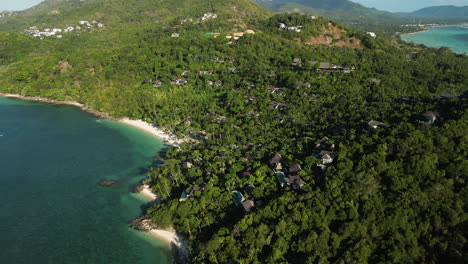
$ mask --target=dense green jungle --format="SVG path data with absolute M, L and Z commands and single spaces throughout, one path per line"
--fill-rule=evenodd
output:
M 443 48 L 435 49 L 406 43 L 394 38 L 380 37 L 374 38 L 364 32 L 321 17 L 313 18 L 309 15 L 272 13 L 247 0 L 212 1 L 188 0 L 161 1 L 157 0 L 68 1 L 50 0 L 10 18 L 0 18 L 0 92 L 76 101 L 114 116 L 145 120 L 185 138 L 187 142 L 166 151 L 163 165 L 149 169 L 147 181 L 163 202 L 147 209 L 147 217 L 160 228 L 172 228 L 189 240 L 192 263 L 468 263 L 468 217 L 467 208 L 468 186 L 468 57 Z M 80 20 L 100 22 L 104 27 L 92 27 L 43 38 L 33 37 L 23 31 L 33 26 L 39 29 L 76 26 Z

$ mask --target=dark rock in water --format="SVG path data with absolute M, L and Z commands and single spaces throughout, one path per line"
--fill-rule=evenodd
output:
M 131 227 L 137 230 L 147 232 L 151 230 L 156 228 L 156 225 L 154 224 L 148 219 L 144 216 L 135 219 L 128 222 Z
M 103 186 L 107 187 L 112 185 L 116 183 L 118 181 L 114 180 L 100 180 L 98 184 L 101 186 Z
M 144 185 L 139 185 L 135 187 L 133 191 L 135 193 L 139 193 L 144 189 Z

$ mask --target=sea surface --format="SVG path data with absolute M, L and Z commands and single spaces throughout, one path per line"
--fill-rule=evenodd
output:
M 411 42 L 418 44 L 423 44 L 429 47 L 439 48 L 440 47 L 449 47 L 453 52 L 463 54 L 468 54 L 468 25 L 464 25 L 462 26 L 455 26 L 437 27 L 431 28 L 427 31 L 415 33 L 413 34 L 403 35 L 402 38 L 404 41 Z
M 148 201 L 131 191 L 145 176 L 145 170 L 155 161 L 154 157 L 164 146 L 162 142 L 135 128 L 111 121 L 97 118 L 74 107 L 44 104 L 0 97 L 0 264 L 77 263 L 83 264 L 138 263 L 168 264 L 168 251 L 164 244 L 128 227 L 127 222 L 140 216 Z M 118 180 L 113 186 L 105 187 L 97 184 L 102 179 Z

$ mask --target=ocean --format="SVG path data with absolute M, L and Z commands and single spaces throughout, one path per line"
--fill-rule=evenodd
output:
M 439 48 L 440 47 L 449 47 L 453 52 L 463 54 L 468 54 L 468 24 L 463 26 L 455 26 L 437 27 L 431 28 L 427 31 L 415 33 L 413 34 L 403 35 L 402 39 L 407 42 L 412 42 L 418 44 L 423 44 L 429 47 Z
M 150 263 L 163 264 L 168 263 L 169 252 L 164 244 L 128 227 L 128 221 L 140 216 L 148 202 L 145 198 L 132 193 L 132 188 L 145 178 L 145 170 L 153 163 L 158 163 L 153 157 L 165 147 L 162 142 L 140 130 L 115 122 L 94 117 L 72 106 L 53 105 L 0 97 L 0 263 L 8 264 L 35 263 Z M 100 186 L 97 182 L 104 180 L 118 180 L 114 185 L 106 187 Z

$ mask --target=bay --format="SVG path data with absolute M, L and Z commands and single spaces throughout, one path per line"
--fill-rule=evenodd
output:
M 403 35 L 402 39 L 407 42 L 413 42 L 413 43 L 426 45 L 426 46 L 435 48 L 444 47 L 449 47 L 453 52 L 463 54 L 468 54 L 468 29 L 466 25 L 462 25 L 458 26 L 434 27 L 423 32 L 419 32 L 411 34 Z
M 99 119 L 74 107 L 44 104 L 0 97 L 0 263 L 167 263 L 169 251 L 163 243 L 152 239 L 128 227 L 127 222 L 141 215 L 144 208 L 148 201 L 138 195 L 131 193 L 133 187 L 145 177 L 145 171 L 154 161 L 154 156 L 164 148 L 164 143 L 138 129 L 108 120 Z M 98 182 L 103 179 L 117 181 L 114 185 L 107 187 L 99 186 Z

